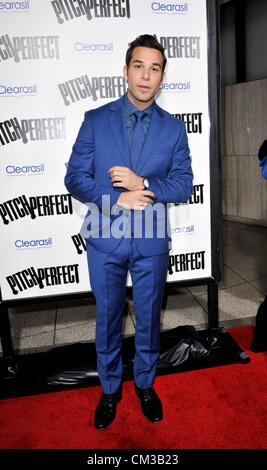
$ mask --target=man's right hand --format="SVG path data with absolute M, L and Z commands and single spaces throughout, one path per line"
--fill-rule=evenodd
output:
M 130 191 L 122 192 L 119 197 L 117 201 L 117 204 L 128 210 L 137 210 L 141 211 L 145 209 L 147 205 L 152 204 L 153 202 L 154 196 L 155 196 L 153 192 L 148 190 L 133 190 L 135 191 Z

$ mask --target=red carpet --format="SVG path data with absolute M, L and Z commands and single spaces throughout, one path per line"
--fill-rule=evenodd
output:
M 125 382 L 123 389 L 123 401 L 118 405 L 116 421 L 105 431 L 95 431 L 93 424 L 94 411 L 100 395 L 100 387 L 92 387 L 0 401 L 0 449 L 99 449 L 103 448 L 108 449 L 191 449 L 263 449 L 267 447 L 267 353 L 253 353 L 249 350 L 253 329 L 252 325 L 241 328 L 234 328 L 229 331 L 242 348 L 247 351 L 251 359 L 249 364 L 237 364 L 157 377 L 155 387 L 163 401 L 164 411 L 164 421 L 153 424 L 148 422 L 141 414 L 138 400 L 133 390 L 133 382 Z

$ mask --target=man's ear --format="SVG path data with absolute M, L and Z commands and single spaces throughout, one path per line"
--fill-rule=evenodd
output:
M 126 65 L 123 67 L 123 75 L 125 80 L 127 81 L 128 77 L 128 69 Z
M 163 73 L 161 83 L 162 84 L 166 77 L 166 73 L 164 71 Z

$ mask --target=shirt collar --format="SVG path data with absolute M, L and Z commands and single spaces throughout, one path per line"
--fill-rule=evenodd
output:
M 127 93 L 126 93 L 123 98 L 124 98 L 124 104 L 125 114 L 126 118 L 127 118 L 133 114 L 134 112 L 138 110 L 128 98 Z M 145 113 L 147 114 L 150 119 L 155 105 L 155 100 L 148 108 L 144 109 Z

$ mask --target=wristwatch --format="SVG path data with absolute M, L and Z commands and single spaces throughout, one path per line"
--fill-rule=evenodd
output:
M 144 178 L 143 182 L 144 188 L 145 189 L 149 189 L 149 182 L 147 178 Z

